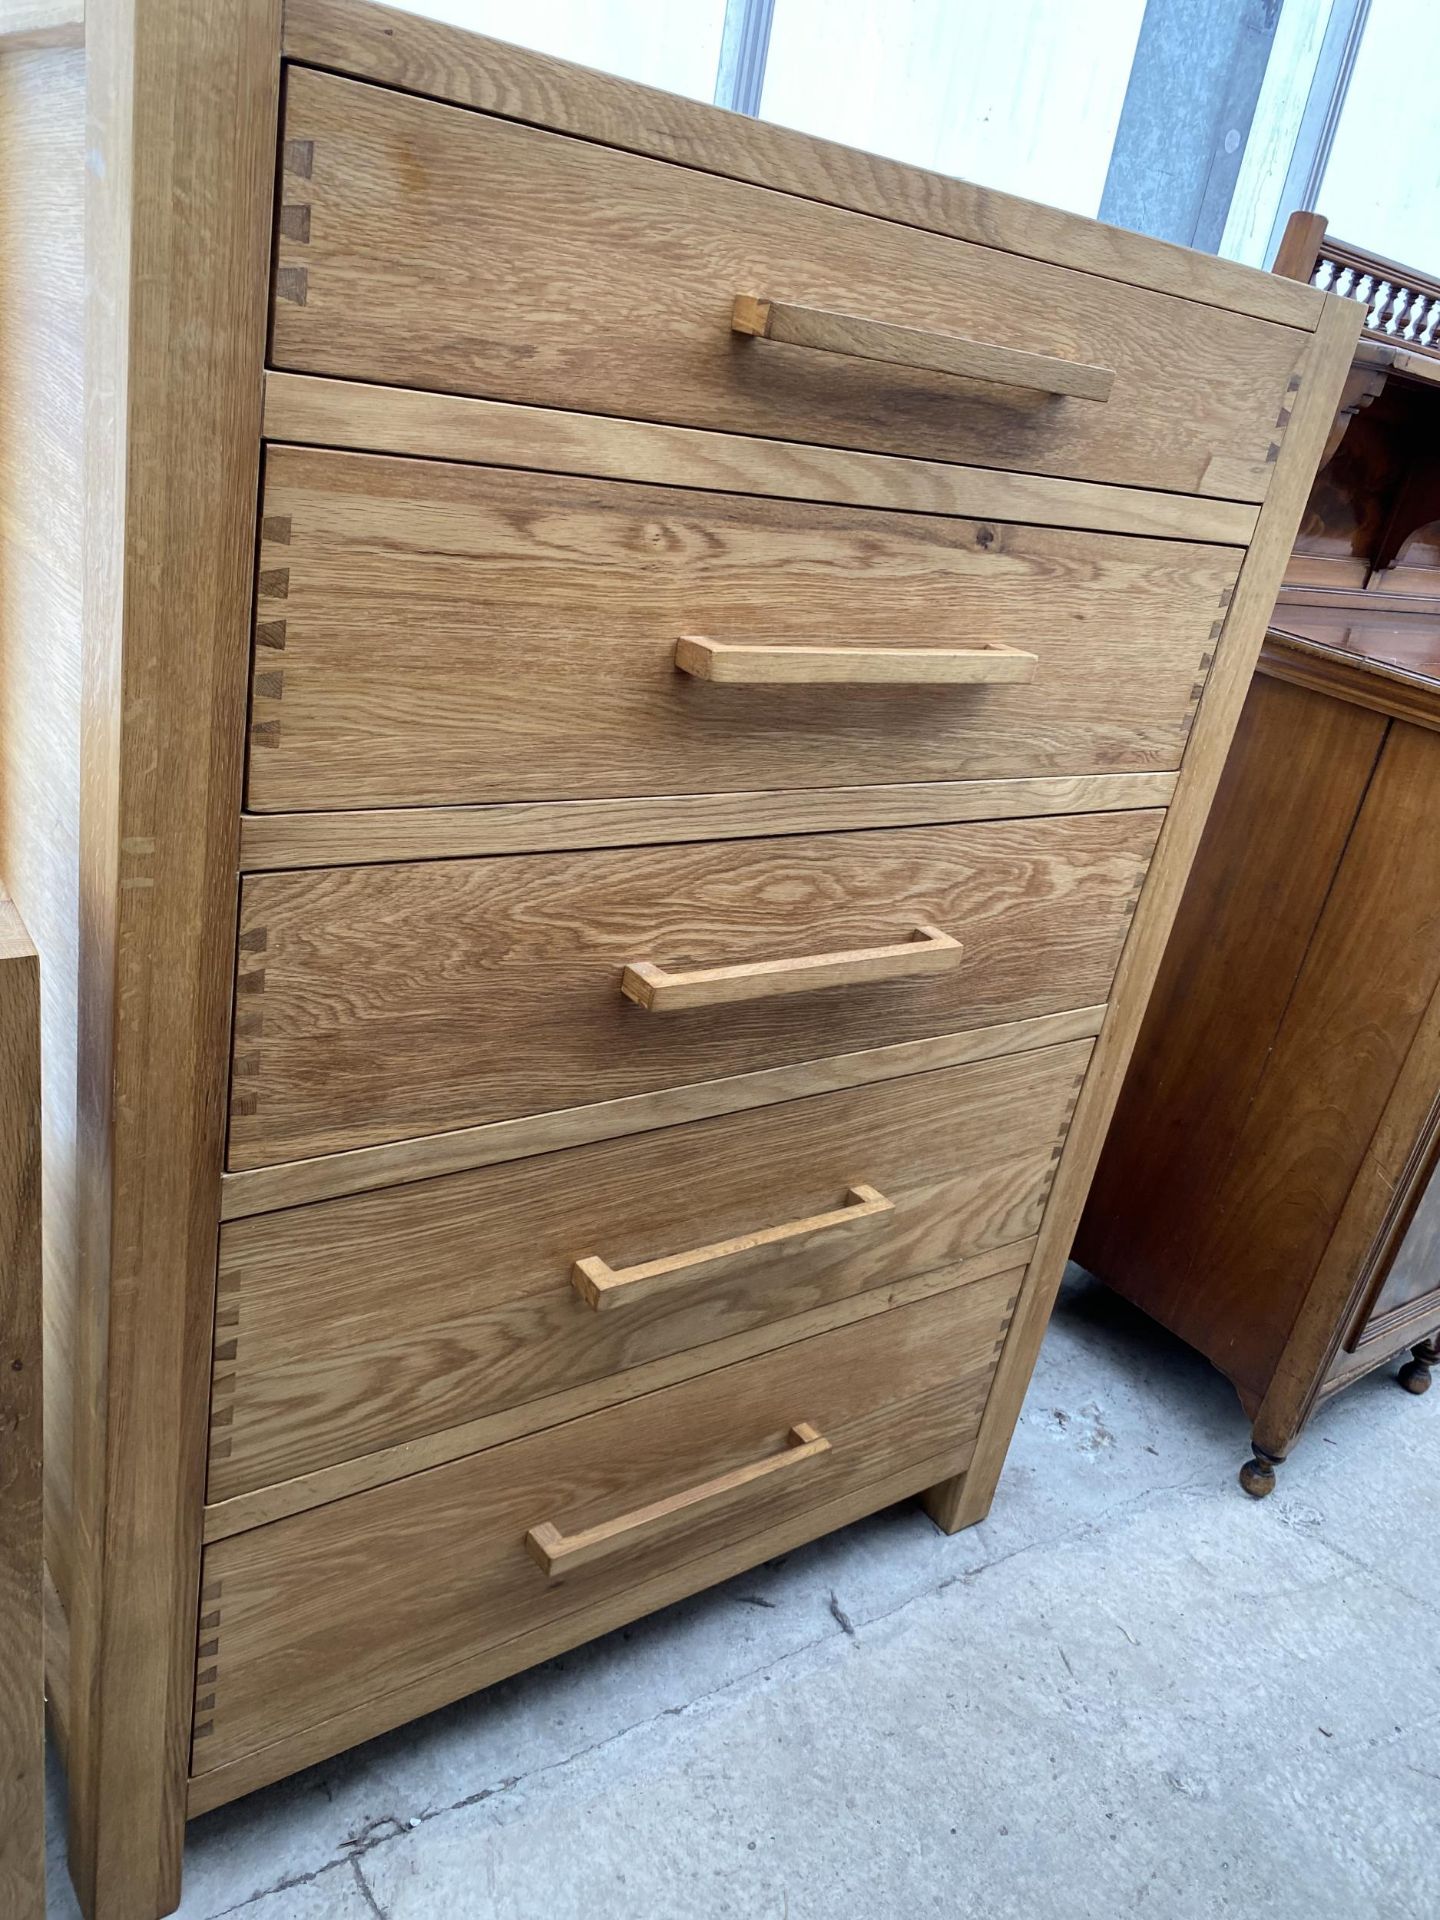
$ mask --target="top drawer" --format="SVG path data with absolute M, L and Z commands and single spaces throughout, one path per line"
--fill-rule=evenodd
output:
M 288 83 L 272 355 L 281 368 L 1001 468 L 1260 500 L 1308 333 L 312 70 L 292 69 Z M 840 352 L 735 334 L 731 310 L 740 294 L 925 333 L 928 341 L 851 328 Z M 878 351 L 984 367 L 990 379 L 866 357 Z

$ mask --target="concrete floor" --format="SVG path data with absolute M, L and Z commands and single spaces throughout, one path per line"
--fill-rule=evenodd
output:
M 1251 1504 L 1234 1484 L 1247 1432 L 1229 1387 L 1192 1355 L 1081 1276 L 1072 1274 L 1044 1350 L 991 1519 L 947 1540 L 913 1507 L 898 1508 L 201 1820 L 190 1828 L 182 1915 L 260 1920 L 421 1920 L 981 1920 L 1110 1920 L 1132 1912 L 1168 1920 L 1440 1916 L 1428 1863 L 1440 1791 L 1440 1390 L 1419 1401 L 1374 1375 L 1320 1414 L 1268 1502 Z M 73 1918 L 55 1822 L 51 1915 Z

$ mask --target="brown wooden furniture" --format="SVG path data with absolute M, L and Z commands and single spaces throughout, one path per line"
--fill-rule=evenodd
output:
M 1440 943 L 1440 463 L 1440 354 L 1385 343 L 1390 321 L 1372 311 L 1300 533 L 1085 1213 L 1075 1254 L 1105 1280 L 1204 1353 L 1233 1381 L 1255 1431 L 1241 1485 L 1262 1497 L 1315 1406 L 1361 1374 L 1407 1353 L 1399 1379 L 1415 1393 L 1428 1387 L 1440 1320 Z M 1407 324 L 1418 336 L 1440 311 L 1440 285 L 1343 249 L 1364 296 L 1383 272 L 1424 293 Z
M 7 514 L 32 569 L 6 686 L 13 779 L 46 778 L 60 813 L 4 851 L 56 954 L 50 1072 L 68 1089 L 67 1020 L 80 1004 L 79 1121 L 51 1152 L 52 1311 L 69 1335 L 56 1369 L 51 1556 L 76 1678 L 66 1697 L 76 1880 L 92 1915 L 148 1920 L 177 1897 L 184 1817 L 917 1491 L 948 1530 L 986 1513 L 1122 1070 L 1357 334 L 1358 310 L 1319 293 L 349 0 L 118 0 L 96 15 L 87 52 L 27 53 L 15 190 L 52 203 L 8 286 L 46 285 L 8 376 L 23 401 Z M 81 152 L 89 151 L 86 446 L 75 407 Z M 83 622 L 69 517 L 82 471 L 89 522 Z M 47 703 L 20 697 L 49 654 L 65 663 Z M 80 898 L 79 963 L 63 936 Z
M 40 1085 L 39 969 L 35 950 L 11 902 L 0 892 L 0 1911 L 10 1920 L 42 1920 L 44 1909 L 44 1685 L 42 1556 Z

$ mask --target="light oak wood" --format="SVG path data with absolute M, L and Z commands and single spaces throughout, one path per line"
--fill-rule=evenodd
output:
M 1271 465 L 1269 461 L 1240 460 L 1226 455 L 1215 455 L 1208 461 L 1199 481 L 1198 491 L 1201 495 L 1220 497 L 1263 497 L 1271 476 Z
M 988 1512 L 1009 1441 L 1143 1017 L 1201 835 L 1268 620 L 1297 532 L 1363 318 L 1357 304 L 1334 300 L 1322 315 L 1255 540 L 1245 560 L 1151 871 L 1115 978 L 1109 1014 L 1096 1047 L 1051 1200 L 967 1474 L 930 1490 L 926 1502 L 937 1523 L 950 1532 L 978 1521 Z
M 775 645 L 758 642 L 723 642 L 701 636 L 683 636 L 676 642 L 675 665 L 680 670 L 704 681 L 733 685 L 1015 684 L 1034 680 L 1038 656 L 1000 643 L 968 648 Z
M 1194 491 L 1212 455 L 1267 463 L 1309 333 L 1001 253 L 419 98 L 362 86 L 335 74 L 293 69 L 286 93 L 285 145 L 295 168 L 282 179 L 271 353 L 278 368 L 319 374 L 1150 488 Z M 748 280 L 822 307 L 862 307 L 878 321 L 985 336 L 1001 313 L 1007 347 L 1113 366 L 1116 386 L 1106 406 L 1072 398 L 1015 403 L 1015 390 L 894 366 L 880 382 L 871 364 L 835 355 L 799 374 L 789 354 L 749 351 L 729 330 L 731 295 Z M 636 329 L 633 287 L 665 289 Z
M 404 1444 L 528 1407 L 527 1424 L 545 1425 L 589 1408 L 562 1397 L 596 1389 L 618 1398 L 640 1391 L 652 1364 L 689 1352 L 698 1368 L 713 1345 L 870 1293 L 882 1304 L 908 1276 L 949 1268 L 1035 1233 L 1090 1045 L 1081 1041 L 834 1091 L 453 1175 L 226 1223 L 221 1238 L 209 1483 L 211 1504 L 386 1450 L 394 1472 L 415 1470 Z M 596 1282 L 595 1253 L 622 1273 L 598 1314 L 578 1298 L 570 1275 L 578 1258 Z M 813 1216 L 828 1218 L 847 1186 L 861 1183 L 884 1194 L 889 1210 L 858 1221 L 851 1206 L 824 1232 L 813 1232 Z M 764 1222 L 789 1219 L 806 1229 L 787 1238 L 754 1233 Z
M 533 1117 L 467 1128 L 224 1175 L 221 1197 L 221 1219 L 235 1219 L 512 1160 L 526 1156 L 732 1112 L 742 1112 L 818 1092 L 875 1082 L 1092 1036 L 1099 1031 L 1105 1009 L 1099 1005 L 836 1055 L 790 1067 L 766 1069 L 693 1085 L 568 1108 Z
M 908 1464 L 884 1478 L 850 1488 L 838 1499 L 820 1501 L 779 1523 L 727 1543 L 588 1608 L 583 1615 L 548 1621 L 501 1644 L 472 1650 L 461 1659 L 379 1695 L 347 1699 L 323 1719 L 242 1754 L 191 1779 L 188 1804 L 192 1818 L 517 1672 L 532 1667 L 637 1618 L 730 1578 L 910 1496 L 940 1474 L 958 1471 L 970 1451 L 949 1449 L 939 1457 Z
M 668 795 L 661 804 L 649 798 L 304 814 L 243 815 L 240 860 L 243 871 L 264 871 L 535 851 L 549 851 L 853 829 L 1090 812 L 1137 810 L 1166 805 L 1174 791 L 1174 772 L 904 784 L 724 795 Z
M 752 495 L 1039 524 L 1093 531 L 1155 536 L 1244 546 L 1253 534 L 1259 509 L 1250 504 L 835 449 L 452 395 L 270 370 L 265 380 L 265 432 L 274 442 L 403 455 Z
M 1174 769 L 1240 557 L 1231 549 L 867 511 L 442 464 L 271 448 L 266 460 L 247 793 L 252 810 L 422 806 L 738 789 Z M 768 642 L 811 646 L 837 632 L 892 659 L 919 634 L 930 644 L 971 646 L 977 636 L 1039 656 L 1035 683 L 952 688 L 709 687 L 676 669 L 676 637 L 696 630 L 717 641 L 750 637 L 761 609 Z M 819 653 L 792 656 L 806 670 L 823 660 Z
M 574 854 L 248 876 L 242 890 L 228 1166 L 235 1170 L 610 1099 L 1093 1004 L 1106 995 L 1161 818 L 1141 813 Z M 672 970 L 740 951 L 756 962 L 884 941 L 898 925 L 952 926 L 964 931 L 965 965 L 929 977 L 757 1002 L 741 1020 L 725 1006 L 657 1020 L 619 994 L 623 966 L 641 954 Z
M 946 373 L 1038 393 L 1103 402 L 1108 399 L 1115 379 L 1111 370 L 1041 354 L 1028 353 L 943 332 L 888 324 L 852 315 L 741 294 L 733 302 L 731 328 L 736 333 L 782 344 Z
M 780 1320 L 766 1320 L 744 1332 L 731 1334 L 554 1393 L 296 1475 L 220 1499 L 206 1508 L 205 1540 L 220 1540 L 469 1455 L 528 1433 L 537 1432 L 814 1335 L 874 1317 L 1001 1272 L 1021 1272 L 1034 1247 L 1033 1236 L 972 1257 L 953 1267 L 943 1267 L 840 1298 Z
M 571 1285 L 588 1307 L 598 1311 L 633 1305 L 699 1279 L 707 1280 L 758 1249 L 789 1245 L 865 1223 L 893 1212 L 895 1203 L 871 1186 L 864 1184 L 848 1188 L 841 1204 L 832 1210 L 749 1232 L 710 1245 L 616 1269 L 600 1255 L 578 1258 L 571 1270 Z
M 45 1904 L 42 1398 L 40 1039 L 40 991 L 38 956 L 13 905 L 0 893 L 0 1910 L 11 1920 L 42 1920 Z
M 60 874 L 83 761 L 79 882 L 43 881 L 58 927 L 79 917 L 79 1288 L 62 1306 L 75 1419 L 54 1673 L 71 1766 L 76 1879 L 97 1920 L 150 1920 L 177 1897 L 181 1817 L 924 1486 L 942 1517 L 978 1517 L 1000 1465 L 1104 1110 L 1234 708 L 1277 523 L 1318 443 L 1307 421 L 1349 345 L 1335 305 L 1304 289 L 611 82 L 352 1 L 292 0 L 291 128 L 277 141 L 278 0 L 116 0 L 88 22 L 86 131 L 74 78 L 33 94 L 4 184 L 22 189 L 5 264 L 41 262 L 26 312 L 24 436 L 38 485 L 5 493 L 5 726 L 17 659 L 60 662 L 60 699 L 18 702 L 32 739 L 73 726 L 73 573 L 78 180 L 88 177 L 85 734 L 53 814 L 29 829 L 38 873 Z M 313 1391 L 251 1482 L 202 1513 L 218 1216 L 443 1178 L 540 1180 L 531 1160 L 571 1147 L 670 1155 L 659 1128 L 764 1127 L 788 1100 L 883 1096 L 961 1061 L 1028 1074 L 1042 1045 L 1093 1033 L 1113 981 L 1118 998 L 1053 1188 L 1036 1127 L 1006 1165 L 941 1171 L 931 1196 L 870 1168 L 815 1169 L 785 1206 L 771 1184 L 691 1182 L 731 1211 L 644 1244 L 645 1200 L 601 1238 L 571 1238 L 547 1285 L 613 1354 L 586 1371 L 555 1346 L 535 1374 L 470 1405 L 401 1340 L 421 1393 L 331 1429 Z M 778 1280 L 711 1278 L 688 1333 L 623 1348 L 664 1303 L 592 1314 L 567 1279 L 589 1247 L 624 1265 L 825 1211 L 859 1181 L 911 1219 L 898 1279 L 860 1234 L 821 1278 L 825 1239 L 753 1254 Z M 651 1021 L 616 991 L 634 954 L 676 969 L 886 943 L 911 924 L 943 925 L 967 944 L 959 973 Z M 1106 404 L 734 337 L 735 288 L 1116 371 Z M 1041 661 L 1032 684 L 957 689 L 704 687 L 674 669 L 675 640 L 696 632 L 726 643 L 1015 646 Z M 798 1419 L 833 1441 L 806 1496 L 767 1485 L 760 1504 L 548 1588 L 520 1544 L 534 1524 L 572 1534 L 767 1457 Z M 295 1155 L 221 1179 L 223 1064 L 232 999 L 247 631 L 266 380 L 272 402 L 267 479 L 320 475 L 289 529 L 266 493 L 260 624 L 296 623 L 251 690 L 279 734 L 252 749 L 274 858 L 312 866 L 248 876 L 237 1013 L 236 1161 Z M 495 1466 L 532 1477 L 504 1533 L 497 1606 L 469 1601 L 467 1519 L 502 1490 Z M 526 685 L 505 719 L 461 747 L 445 709 L 511 659 Z M 1025 630 L 943 624 L 971 584 L 1002 572 Z M 670 600 L 631 680 L 602 643 L 635 631 L 647 588 Z M 1119 976 L 1113 974 L 1180 756 L 1179 798 Z M 797 1407 L 790 1386 L 844 1375 L 865 1404 Z M 201 1531 L 243 1587 L 197 1599 Z M 667 731 L 684 700 L 708 710 L 714 759 Z M 263 373 L 273 214 L 277 236 L 276 374 Z M 489 665 L 467 620 L 492 595 L 505 610 Z M 15 571 L 54 523 L 55 587 Z M 599 683 L 627 712 L 581 760 L 572 745 L 600 723 Z M 664 548 L 723 528 L 713 570 Z M 734 717 L 795 699 L 790 737 Z M 409 645 L 434 606 L 435 683 Z M 991 1376 L 1025 1259 L 1026 1295 Z M 800 625 L 807 583 L 833 617 Z M 554 994 L 582 968 L 594 1004 Z M 1192 575 L 1214 580 L 1201 633 Z M 629 288 L 651 289 L 642 341 Z M 43 287 L 47 217 L 58 283 Z M 483 555 L 464 535 L 489 512 Z
M 791 1428 L 782 1451 L 635 1511 L 567 1536 L 547 1520 L 527 1531 L 524 1545 L 551 1581 L 643 1548 L 653 1540 L 663 1540 L 671 1524 L 681 1525 L 743 1508 L 746 1501 L 766 1491 L 766 1483 L 783 1471 L 787 1476 L 830 1453 L 830 1442 L 806 1421 Z
M 1315 292 L 1192 250 L 1168 244 L 979 186 L 796 133 L 751 117 L 720 114 L 687 99 L 645 88 L 366 0 L 289 0 L 284 26 L 289 58 L 490 112 L 791 193 L 1186 298 L 1312 329 L 1317 326 L 1324 302 Z
M 63 1605 L 71 1600 L 77 1551 L 73 1498 L 74 1434 L 87 1412 L 73 1390 L 79 1322 L 77 1255 L 80 1168 L 76 1137 L 78 985 L 79 790 L 83 528 L 85 71 L 83 53 L 56 49 L 24 51 L 0 41 L 0 411 L 0 877 L 40 955 L 42 1058 L 42 1219 L 45 1310 L 45 1554 Z
M 384 1696 L 569 1618 L 576 1640 L 595 1631 L 609 1601 L 628 1593 L 631 1615 L 650 1606 L 651 1583 L 736 1541 L 779 1526 L 946 1453 L 964 1461 L 1013 1300 L 1013 1275 L 1003 1273 L 688 1381 L 381 1488 L 219 1542 L 206 1550 L 193 1769 L 200 1776 L 341 1711 L 357 1696 Z M 523 1545 L 526 1530 L 548 1522 L 563 1533 L 580 1531 L 766 1457 L 798 1420 L 808 1421 L 830 1441 L 830 1451 L 804 1474 L 773 1473 L 746 1503 L 743 1516 L 701 1513 L 572 1580 L 545 1583 Z
M 278 94 L 279 0 L 114 0 L 87 18 L 85 717 L 81 751 L 80 1008 L 81 1300 L 77 1323 L 76 1576 L 71 1597 L 70 1832 L 72 1874 L 89 1920 L 149 1920 L 178 1901 L 195 1635 L 225 1044 L 233 979 L 234 883 L 258 469 L 264 313 Z
M 963 962 L 963 946 L 940 928 L 920 926 L 905 940 L 875 947 L 673 972 L 650 961 L 628 962 L 621 973 L 620 994 L 651 1013 L 673 1013 L 845 986 L 910 979 L 951 971 Z
M 69 1683 L 69 1622 L 48 1564 L 43 1569 L 43 1626 L 46 1706 L 46 1736 L 53 1742 L 61 1764 L 68 1769 L 71 1693 Z

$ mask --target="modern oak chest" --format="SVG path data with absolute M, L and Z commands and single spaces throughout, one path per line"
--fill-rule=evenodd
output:
M 11 45 L 3 56 L 6 192 L 35 216 L 6 230 L 6 879 L 41 946 L 46 985 L 53 1693 L 70 1765 L 75 1879 L 91 1915 L 150 1920 L 177 1900 L 184 1819 L 879 1507 L 917 1493 L 950 1531 L 986 1514 L 1103 1134 L 1357 334 L 1357 307 L 1298 286 L 347 0 L 120 0 L 94 11 L 87 47 Z

